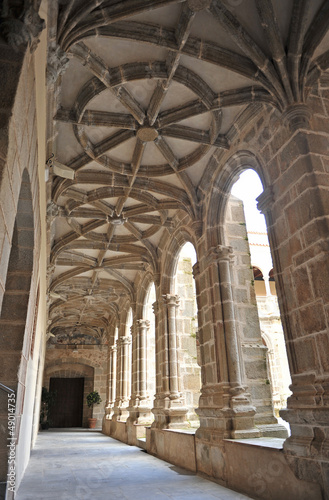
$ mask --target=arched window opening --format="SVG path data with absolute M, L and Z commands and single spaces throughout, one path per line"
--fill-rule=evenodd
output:
M 254 282 L 256 296 L 266 296 L 266 291 L 264 279 L 263 274 L 259 268 L 255 266 L 253 266 L 253 270 Z
M 253 274 L 252 282 L 257 305 L 260 327 L 264 343 L 269 349 L 269 339 L 271 344 L 270 353 L 267 354 L 270 373 L 271 387 L 275 414 L 279 419 L 279 410 L 286 407 L 286 399 L 290 395 L 289 386 L 291 382 L 284 338 L 278 304 L 276 296 L 272 262 L 269 243 L 267 236 L 267 230 L 264 216 L 258 211 L 256 200 L 263 190 L 261 182 L 257 174 L 254 170 L 249 169 L 242 173 L 232 189 L 231 204 L 231 218 L 234 217 L 234 206 L 244 210 L 244 215 L 240 213 L 245 220 L 233 221 L 236 227 L 238 223 L 240 227 L 240 239 L 247 241 L 245 253 L 249 255 Z M 232 233 L 232 229 L 227 230 Z M 280 419 L 280 423 L 285 423 Z
M 149 323 L 147 328 L 146 347 L 146 384 L 147 396 L 151 404 L 151 407 L 153 407 L 153 403 L 156 391 L 156 369 L 155 326 L 155 315 L 153 309 L 153 305 L 156 301 L 156 292 L 154 283 L 152 283 L 149 288 L 146 296 L 145 305 L 145 318 Z
M 269 272 L 269 281 L 270 291 L 273 296 L 275 296 L 277 295 L 276 291 L 276 287 L 275 283 L 273 267 Z
M 175 294 L 179 296 L 179 306 L 177 314 L 177 329 L 178 337 L 177 341 L 178 349 L 178 356 L 180 373 L 181 391 L 185 399 L 185 404 L 188 409 L 187 420 L 192 427 L 199 427 L 199 419 L 194 410 L 198 407 L 201 387 L 201 368 L 200 351 L 198 337 L 198 323 L 195 285 L 193 276 L 192 267 L 197 261 L 195 249 L 191 243 L 186 243 L 180 250 L 174 281 L 175 288 Z

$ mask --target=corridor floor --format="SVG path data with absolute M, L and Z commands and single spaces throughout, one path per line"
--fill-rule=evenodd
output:
M 100 432 L 95 432 L 82 429 L 70 430 L 60 430 L 43 431 L 39 435 L 28 466 L 16 496 L 16 500 L 131 500 L 212 500 L 216 499 L 227 500 L 242 500 L 248 498 L 189 472 L 147 454 L 137 447 L 129 446 L 104 435 Z

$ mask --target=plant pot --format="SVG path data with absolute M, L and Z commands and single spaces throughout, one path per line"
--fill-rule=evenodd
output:
M 97 418 L 88 418 L 88 428 L 93 429 L 96 427 Z
M 42 422 L 41 425 L 42 430 L 48 430 L 49 428 L 49 422 L 45 421 L 47 422 Z

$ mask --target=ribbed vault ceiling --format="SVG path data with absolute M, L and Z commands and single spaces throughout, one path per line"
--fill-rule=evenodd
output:
M 329 65 L 329 51 L 325 51 L 329 21 L 329 2 L 319 0 L 185 0 L 97 0 L 92 1 L 70 0 L 58 2 L 57 42 L 71 60 L 55 94 L 56 112 L 54 119 L 55 140 L 53 146 L 57 159 L 76 171 L 74 180 L 52 177 L 52 201 L 59 207 L 51 231 L 51 264 L 54 270 L 51 286 L 50 331 L 56 335 L 76 332 L 102 339 L 126 299 L 135 300 L 137 273 L 159 273 L 157 248 L 163 233 L 174 229 L 178 213 L 187 213 L 192 221 L 202 220 L 202 194 L 207 190 L 208 174 L 212 157 L 222 150 L 229 150 L 237 134 L 261 106 L 271 106 L 283 111 L 292 104 L 305 102 L 311 88 Z

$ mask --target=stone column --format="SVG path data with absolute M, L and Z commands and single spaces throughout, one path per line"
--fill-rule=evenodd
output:
M 218 246 L 216 250 L 218 258 L 218 264 L 220 279 L 220 286 L 221 294 L 226 346 L 227 355 L 228 379 L 230 386 L 230 391 L 232 395 L 244 394 L 245 390 L 242 386 L 240 365 L 241 363 L 240 359 L 236 328 L 232 288 L 230 272 L 230 262 L 233 257 L 233 251 L 231 247 Z
M 157 382 L 157 391 L 153 411 L 155 420 L 152 426 L 156 428 L 180 428 L 186 425 L 186 417 L 187 409 L 184 405 L 182 395 L 179 391 L 179 377 L 177 347 L 176 312 L 179 305 L 179 296 L 167 294 L 163 296 L 155 308 L 157 330 L 156 333 L 156 342 Z
M 269 276 L 263 276 L 264 280 L 265 287 L 266 293 L 266 297 L 268 297 L 272 296 L 272 295 L 270 287 Z
M 126 405 L 129 401 L 130 377 L 131 372 L 130 365 L 131 358 L 130 353 L 130 345 L 132 344 L 132 340 L 131 336 L 120 337 L 121 346 L 122 366 L 122 403 Z
M 150 325 L 150 321 L 146 320 L 138 320 L 137 323 L 138 332 L 138 336 L 140 341 L 139 350 L 139 393 L 141 401 L 146 400 L 148 396 L 147 391 L 147 333 L 149 329 Z
M 166 295 L 164 298 L 166 304 L 167 310 L 168 332 L 168 340 L 169 362 L 169 381 L 170 399 L 177 399 L 181 397 L 181 395 L 179 392 L 179 383 L 178 378 L 179 374 L 178 369 L 177 337 L 176 326 L 176 313 L 179 306 L 179 297 L 176 295 Z
M 147 333 L 150 323 L 149 321 L 140 319 L 136 321 L 135 336 L 135 343 L 134 355 L 135 360 L 134 367 L 135 375 L 133 378 L 135 388 L 130 400 L 129 411 L 129 418 L 127 422 L 131 424 L 150 424 L 151 420 L 151 404 L 148 397 L 147 388 L 147 352 L 146 348 L 147 342 Z
M 211 249 L 205 257 L 201 266 L 199 262 L 193 268 L 196 284 L 200 331 L 200 344 L 202 364 L 202 388 L 200 400 L 200 406 L 196 411 L 200 418 L 200 427 L 196 435 L 204 441 L 206 435 L 211 430 L 216 435 L 218 440 L 228 437 L 232 438 L 245 437 L 257 437 L 261 434 L 255 427 L 254 422 L 255 408 L 251 405 L 250 396 L 242 382 L 241 365 L 236 327 L 230 269 L 230 263 L 232 256 L 232 248 L 220 246 Z
M 129 392 L 130 372 L 130 347 L 132 340 L 130 336 L 124 336 L 118 338 L 117 345 L 118 349 L 117 378 L 117 386 L 113 420 L 125 421 L 128 416 Z
M 284 444 L 285 455 L 297 477 L 322 484 L 323 491 L 329 491 L 328 460 L 329 438 L 329 364 L 328 360 L 329 344 L 328 314 L 329 306 L 329 217 L 328 188 L 329 184 L 327 118 L 319 112 L 309 121 L 310 113 L 304 105 L 296 105 L 288 109 L 283 116 L 284 121 L 273 138 L 272 148 L 266 168 L 272 184 L 259 198 L 259 207 L 266 217 L 275 273 L 276 285 L 292 380 L 292 395 L 288 398 L 286 410 L 281 410 L 281 416 L 290 423 L 291 435 Z M 311 102 L 320 101 L 319 110 L 322 101 L 315 95 Z
M 117 345 L 112 345 L 114 346 L 109 346 L 108 351 L 108 372 L 109 376 L 108 381 L 108 396 L 106 410 L 106 418 L 109 419 L 113 416 L 113 408 L 115 404 L 116 392 L 116 385 L 117 351 Z

